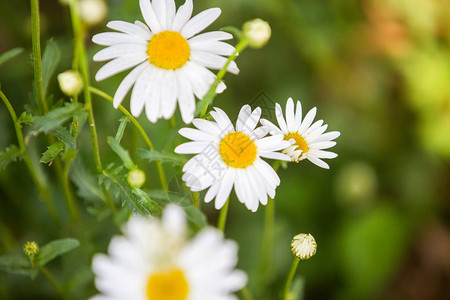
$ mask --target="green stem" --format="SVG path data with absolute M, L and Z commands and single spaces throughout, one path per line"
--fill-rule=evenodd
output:
M 199 192 L 192 192 L 193 204 L 196 208 L 200 209 L 200 205 Z
M 79 210 L 76 202 L 74 197 L 73 196 L 71 189 L 69 178 L 71 160 L 69 160 L 65 165 L 63 173 L 62 184 L 63 182 L 64 192 L 67 200 L 70 213 L 71 217 L 74 221 L 78 223 L 80 220 Z
M 244 299 L 249 300 L 254 300 L 254 299 L 247 287 L 245 287 L 241 289 L 241 292 L 244 297 Z
M 34 71 L 34 80 L 36 96 L 39 104 L 41 105 L 44 112 L 47 113 L 48 111 L 48 106 L 44 94 L 42 82 L 42 69 L 41 56 L 40 33 L 40 27 L 39 4 L 39 0 L 30 0 L 31 8 L 32 42 L 33 61 Z
M 25 144 L 21 127 L 18 121 L 17 116 L 11 104 L 5 95 L 1 90 L 0 93 L 0 97 L 3 101 L 7 108 L 13 121 L 18 141 L 20 151 L 23 155 L 24 161 L 37 188 L 40 195 L 44 201 L 51 216 L 55 223 L 59 223 L 59 219 L 55 208 L 50 196 L 50 192 L 42 181 L 41 181 L 37 171 L 35 169 L 28 154 Z
M 236 46 L 235 50 L 231 56 L 229 56 L 227 61 L 223 68 L 218 72 L 214 82 L 213 83 L 205 96 L 202 100 L 202 101 L 206 101 L 205 105 L 202 111 L 201 110 L 200 118 L 202 118 L 206 115 L 208 107 L 213 101 L 216 95 L 216 90 L 219 83 L 221 82 L 227 71 L 227 69 L 230 63 L 236 59 L 237 55 L 241 53 L 248 45 L 247 41 L 245 39 L 241 39 Z M 198 112 L 196 112 L 197 116 Z
M 229 199 L 227 199 L 227 200 L 222 208 L 220 212 L 217 228 L 221 231 L 224 232 L 227 216 L 229 203 Z
M 56 289 L 63 299 L 67 300 L 70 299 L 66 293 L 63 288 L 56 280 L 53 276 L 48 270 L 47 268 L 43 266 L 39 266 L 39 269 L 45 276 L 53 286 Z
M 284 290 L 284 295 L 283 299 L 285 300 L 289 300 L 290 298 L 290 291 L 291 285 L 299 263 L 300 259 L 296 257 L 295 257 L 290 270 L 286 283 Z
M 143 128 L 137 120 L 121 105 L 119 105 L 119 109 L 125 116 L 129 117 L 131 121 L 135 126 L 142 137 L 149 148 L 153 150 L 154 146 Z M 155 161 L 156 164 L 161 184 L 162 188 L 166 191 L 168 190 L 167 183 L 163 167 L 160 161 Z M 106 93 L 98 89 L 91 86 L 89 88 L 92 93 L 97 95 L 112 103 L 113 103 L 113 98 Z

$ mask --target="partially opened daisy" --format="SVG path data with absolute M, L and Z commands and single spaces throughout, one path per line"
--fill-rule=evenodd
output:
M 101 294 L 91 298 L 91 300 L 206 300 L 239 299 L 231 294 L 245 286 L 247 279 L 245 274 L 239 270 L 235 270 L 238 248 L 235 242 L 224 239 L 222 234 L 216 228 L 207 228 L 200 231 L 192 240 L 188 239 L 184 212 L 179 206 L 169 205 L 165 210 L 161 221 L 149 217 L 137 216 L 132 216 L 123 229 L 125 236 L 117 236 L 112 239 L 108 249 L 109 255 L 99 254 L 94 256 L 92 268 L 95 274 L 95 285 Z
M 208 189 L 204 199 L 207 203 L 215 199 L 216 210 L 222 208 L 229 196 L 233 187 L 240 202 L 245 204 L 248 209 L 254 212 L 258 209 L 259 203 L 266 205 L 269 197 L 275 198 L 275 189 L 280 183 L 280 179 L 272 167 L 261 158 L 284 160 L 291 160 L 287 155 L 276 152 L 289 146 L 291 142 L 286 140 L 281 136 L 273 136 L 265 137 L 268 132 L 263 126 L 256 128 L 262 112 L 259 107 L 252 111 L 249 105 L 244 105 L 240 111 L 235 128 L 225 112 L 218 108 L 210 112 L 215 122 L 202 119 L 193 119 L 193 125 L 198 129 L 186 128 L 180 129 L 179 134 L 193 141 L 179 145 L 174 152 L 181 154 L 197 154 L 184 165 L 182 179 L 193 192 Z
M 286 120 L 283 116 L 282 109 L 280 105 L 276 102 L 275 111 L 279 127 L 267 120 L 261 118 L 261 122 L 269 130 L 271 135 L 282 137 L 286 140 L 292 140 L 296 142 L 286 148 L 282 152 L 290 156 L 292 161 L 297 162 L 306 158 L 318 166 L 324 168 L 329 169 L 329 165 L 321 159 L 331 159 L 337 157 L 336 153 L 324 150 L 337 145 L 333 140 L 340 136 L 340 132 L 335 131 L 324 133 L 329 125 L 323 125 L 324 121 L 320 120 L 313 123 L 317 110 L 315 107 L 308 112 L 302 121 L 302 109 L 300 101 L 297 101 L 297 106 L 295 112 L 293 98 L 289 98 L 286 105 Z
M 220 31 L 198 34 L 218 18 L 221 12 L 219 8 L 208 9 L 191 18 L 193 7 L 192 0 L 188 0 L 176 11 L 175 0 L 139 0 L 140 8 L 146 24 L 139 21 L 132 23 L 121 21 L 112 21 L 107 24 L 108 27 L 119 32 L 109 32 L 97 34 L 93 38 L 93 42 L 108 47 L 98 52 L 94 57 L 95 61 L 111 61 L 104 65 L 97 73 L 95 79 L 99 81 L 131 68 L 134 68 L 123 80 L 116 91 L 113 104 L 115 108 L 119 106 L 130 89 L 134 85 L 131 95 L 131 113 L 136 117 L 140 115 L 145 108 L 147 117 L 152 123 L 161 118 L 167 119 L 173 116 L 178 101 L 182 118 L 185 123 L 191 123 L 195 110 L 195 96 L 202 99 L 217 76 L 208 69 L 221 69 L 225 64 L 228 56 L 234 52 L 236 48 L 222 41 L 233 38 L 231 34 Z M 226 70 L 235 74 L 239 72 L 236 64 L 232 61 Z M 216 91 L 221 92 L 225 89 L 225 85 L 220 82 Z

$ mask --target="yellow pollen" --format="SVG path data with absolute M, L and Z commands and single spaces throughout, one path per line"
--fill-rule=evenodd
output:
M 248 135 L 241 132 L 231 132 L 224 137 L 220 143 L 219 150 L 221 156 L 226 165 L 235 168 L 246 168 L 251 165 L 252 165 L 256 158 L 257 152 L 257 148 L 254 142 Z
M 290 134 L 286 134 L 284 138 L 286 140 L 294 139 L 295 141 L 296 142 L 292 145 L 296 145 L 298 147 L 294 150 L 302 150 L 302 154 L 306 153 L 309 149 L 307 142 L 305 140 L 300 134 L 296 133 L 288 133 Z
M 187 61 L 190 55 L 190 48 L 188 43 L 184 37 L 179 32 L 166 30 L 157 34 L 153 35 L 148 44 L 147 55 L 148 53 L 148 60 L 153 64 L 160 68 L 167 69 L 177 69 L 182 67 Z
M 167 272 L 163 272 L 154 274 L 149 277 L 147 285 L 147 296 L 148 300 L 183 300 L 187 299 L 189 287 L 186 278 L 181 270 L 176 269 Z

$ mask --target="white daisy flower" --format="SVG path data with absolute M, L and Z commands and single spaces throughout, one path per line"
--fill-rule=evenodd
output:
M 308 159 L 313 163 L 322 168 L 329 169 L 329 165 L 321 159 L 331 159 L 337 157 L 337 153 L 322 150 L 335 146 L 337 144 L 333 140 L 340 136 L 340 132 L 335 131 L 324 133 L 329 125 L 323 125 L 323 120 L 319 120 L 312 124 L 317 111 L 315 107 L 308 112 L 302 122 L 302 109 L 300 101 L 297 101 L 297 106 L 294 113 L 294 103 L 291 97 L 289 98 L 286 105 L 286 121 L 283 116 L 281 107 L 277 102 L 275 109 L 276 117 L 278 122 L 279 128 L 268 120 L 261 119 L 261 123 L 268 129 L 271 135 L 276 136 L 280 136 L 287 140 L 292 140 L 294 143 L 282 151 L 290 156 L 292 161 L 297 162 L 304 159 Z
M 132 216 L 123 229 L 124 236 L 117 236 L 112 239 L 108 251 L 109 255 L 99 254 L 94 256 L 92 267 L 96 276 L 95 285 L 101 293 L 90 300 L 210 300 L 238 299 L 233 293 L 245 286 L 247 279 L 246 275 L 240 270 L 235 270 L 238 248 L 235 242 L 224 239 L 222 233 L 214 228 L 206 228 L 199 232 L 192 240 L 188 240 L 184 212 L 179 206 L 169 205 L 164 211 L 161 221 L 149 217 L 137 216 Z
M 179 145 L 174 152 L 181 154 L 197 154 L 184 165 L 182 179 L 192 191 L 200 191 L 209 188 L 203 200 L 207 203 L 215 199 L 216 210 L 222 208 L 230 194 L 233 187 L 240 202 L 245 204 L 248 209 L 254 212 L 258 209 L 259 203 L 266 206 L 268 199 L 267 195 L 274 199 L 276 187 L 281 183 L 277 174 L 269 164 L 262 159 L 262 157 L 271 159 L 284 160 L 290 160 L 290 158 L 282 153 L 276 152 L 289 146 L 291 142 L 283 140 L 283 136 L 275 136 L 265 137 L 268 132 L 263 126 L 256 128 L 261 115 L 261 108 L 257 108 L 252 112 L 249 105 L 244 105 L 240 111 L 235 128 L 224 111 L 218 108 L 210 112 L 215 122 L 202 119 L 193 119 L 193 125 L 199 129 L 183 128 L 178 133 L 193 141 Z
M 123 79 L 115 94 L 113 105 L 117 108 L 133 85 L 130 107 L 132 115 L 136 117 L 140 115 L 145 108 L 147 117 L 151 122 L 155 122 L 160 118 L 168 119 L 173 116 L 178 100 L 182 118 L 185 123 L 191 123 L 195 110 L 195 95 L 200 99 L 204 97 L 217 76 L 208 69 L 219 70 L 224 66 L 227 60 L 226 56 L 230 56 L 236 49 L 232 46 L 222 41 L 234 38 L 231 34 L 220 31 L 216 31 L 198 34 L 206 28 L 217 19 L 221 12 L 219 8 L 208 9 L 191 18 L 193 7 L 192 0 L 188 0 L 176 11 L 175 0 L 139 0 L 140 8 L 144 19 L 147 25 L 137 20 L 134 24 L 122 21 L 112 21 L 107 24 L 108 27 L 119 32 L 109 32 L 97 34 L 92 39 L 94 43 L 108 47 L 98 52 L 94 57 L 95 61 L 111 61 L 104 65 L 97 73 L 95 79 L 99 81 L 131 68 L 135 68 Z M 231 62 L 226 70 L 237 75 L 239 70 L 235 62 Z M 225 85 L 221 82 L 215 90 L 219 93 L 226 89 Z

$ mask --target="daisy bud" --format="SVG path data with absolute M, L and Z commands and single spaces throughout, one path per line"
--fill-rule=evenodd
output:
M 81 76 L 77 71 L 69 70 L 62 73 L 60 73 L 57 77 L 61 91 L 65 94 L 69 96 L 73 96 L 79 94 L 83 87 L 83 81 Z
M 79 2 L 79 10 L 80 16 L 84 23 L 88 25 L 92 26 L 96 25 L 100 23 L 105 19 L 107 12 L 107 6 L 103 0 L 83 0 Z
M 39 247 L 37 243 L 33 241 L 31 242 L 26 242 L 23 249 L 24 253 L 30 258 L 34 258 L 39 252 Z
M 317 245 L 314 238 L 311 234 L 307 234 L 301 233 L 302 234 L 297 234 L 293 239 L 291 243 L 291 250 L 295 256 L 297 256 L 299 259 L 306 260 L 313 256 L 316 253 Z
M 246 22 L 243 26 L 243 32 L 250 46 L 254 48 L 261 48 L 267 43 L 270 38 L 271 34 L 271 29 L 269 23 L 258 18 Z
M 130 186 L 135 188 L 139 188 L 140 187 L 145 183 L 146 179 L 146 174 L 140 169 L 136 168 L 128 172 L 127 179 L 127 181 Z

